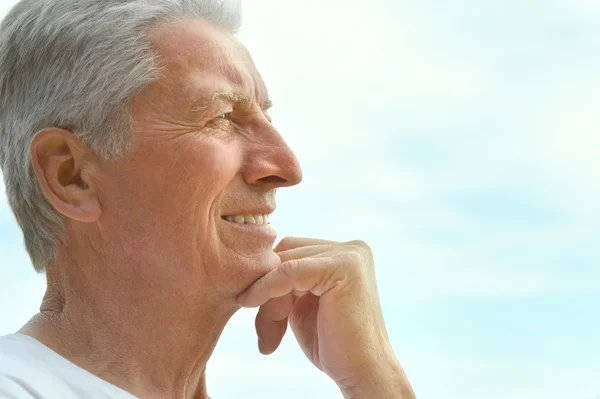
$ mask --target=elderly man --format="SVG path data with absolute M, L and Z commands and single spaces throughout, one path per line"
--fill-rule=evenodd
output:
M 273 249 L 276 234 L 268 219 L 275 208 L 275 189 L 300 183 L 302 173 L 296 159 L 270 120 L 268 92 L 251 58 L 233 34 L 240 21 L 238 2 L 197 0 L 21 0 L 3 21 L 0 31 L 0 158 L 10 204 L 24 233 L 26 246 L 36 270 L 47 274 L 47 290 L 39 312 L 16 333 L 0 338 L 0 398 L 207 398 L 205 368 L 225 324 L 240 307 L 260 307 L 256 320 L 259 350 L 266 355 L 277 349 L 289 323 L 299 344 L 312 363 L 334 380 L 345 398 L 396 399 L 415 397 L 389 342 L 378 298 L 371 254 L 367 245 L 359 241 L 343 243 L 307 238 L 285 238 Z

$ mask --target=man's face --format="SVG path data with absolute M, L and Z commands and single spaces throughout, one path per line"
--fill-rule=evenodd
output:
M 230 34 L 208 22 L 197 20 L 186 20 L 157 27 L 149 35 L 162 68 L 161 79 L 136 95 L 131 105 L 135 131 L 131 150 L 124 160 L 102 165 L 99 187 L 103 212 L 100 222 L 104 241 L 108 240 L 116 259 L 126 258 L 127 266 L 143 280 L 155 284 L 171 284 L 176 288 L 193 294 L 200 288 L 209 289 L 221 296 L 236 295 L 256 279 L 279 265 L 279 258 L 272 250 L 275 239 L 275 230 L 261 219 L 275 209 L 275 188 L 298 184 L 302 177 L 297 160 L 269 119 L 266 109 L 270 103 L 265 85 L 245 48 Z M 240 224 L 242 216 L 247 223 L 250 215 L 254 216 L 255 224 Z

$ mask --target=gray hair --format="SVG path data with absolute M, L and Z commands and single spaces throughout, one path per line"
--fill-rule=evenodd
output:
M 147 29 L 155 24 L 186 18 L 200 18 L 212 21 L 234 33 L 241 24 L 240 0 L 23 0 L 12 8 L 0 25 L 0 166 L 3 172 L 8 200 L 24 235 L 25 245 L 36 271 L 43 272 L 49 262 L 56 260 L 59 244 L 65 242 L 64 216 L 57 212 L 47 200 L 32 167 L 30 146 L 35 133 L 47 127 L 58 127 L 68 129 L 101 157 L 109 162 L 127 154 L 132 135 L 131 116 L 127 108 L 134 94 L 159 78 L 160 68 L 145 35 Z

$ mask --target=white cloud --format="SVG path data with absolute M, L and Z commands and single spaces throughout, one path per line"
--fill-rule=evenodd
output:
M 318 2 L 314 0 L 300 3 L 289 3 L 273 1 L 247 2 L 257 7 L 246 6 L 245 28 L 240 37 L 253 53 L 273 93 L 276 102 L 285 101 L 285 105 L 303 110 L 310 119 L 323 113 L 329 116 L 329 124 L 345 118 L 347 113 L 370 108 L 397 110 L 403 105 L 418 110 L 420 105 L 437 108 L 441 111 L 472 98 L 486 86 L 478 64 L 439 52 L 439 48 L 432 48 L 430 28 L 418 9 L 405 4 L 401 6 L 389 1 L 372 1 L 367 8 L 359 1 L 338 1 Z M 308 25 L 289 24 L 289 18 L 299 21 L 306 21 Z M 325 139 L 335 136 L 337 132 L 334 128 Z M 283 18 L 272 18 L 279 14 Z M 255 29 L 259 24 L 264 28 Z
M 583 12 L 588 13 L 591 11 L 600 11 L 600 0 L 563 0 L 562 2 L 564 5 L 564 9 L 569 10 L 574 10 Z
M 464 298 L 514 297 L 591 294 L 598 290 L 600 251 L 595 249 L 600 223 L 600 133 L 600 87 L 597 52 L 598 0 L 564 0 L 561 13 L 546 3 L 499 2 L 487 5 L 465 0 L 443 8 L 433 2 L 373 1 L 286 2 L 271 0 L 245 0 L 245 26 L 241 36 L 250 49 L 272 92 L 275 122 L 304 163 L 306 179 L 300 187 L 279 193 L 280 206 L 275 221 L 283 235 L 303 234 L 336 239 L 364 238 L 374 246 L 381 291 L 389 319 L 399 321 L 397 307 Z M 403 348 L 401 357 L 420 397 L 511 398 L 519 399 L 590 398 L 600 392 L 597 369 L 523 362 L 432 352 L 425 341 L 422 348 Z M 209 368 L 209 388 L 215 397 L 337 397 L 337 388 L 305 361 L 290 336 L 276 357 L 257 356 L 251 311 L 235 316 L 225 332 Z M 43 292 L 37 280 L 23 280 L 15 275 L 3 275 L 0 334 L 18 327 L 34 309 Z M 512 211 L 501 201 L 476 214 L 472 206 L 458 207 L 453 200 L 496 190 L 526 204 L 525 215 L 542 208 L 561 215 L 562 221 L 549 225 L 502 220 L 502 215 Z M 0 253 L 2 266 L 31 268 L 23 254 Z M 405 146 L 424 147 L 428 158 Z M 0 210 L 6 211 L 6 198 L 0 190 Z M 431 238 L 436 233 L 450 238 Z
M 532 359 L 528 361 L 514 361 L 507 358 L 499 358 L 482 356 L 467 356 L 436 351 L 435 353 L 424 347 L 414 348 L 404 349 L 402 358 L 418 397 L 431 398 L 445 397 L 450 398 L 479 398 L 500 399 L 504 398 L 519 399 L 539 399 L 590 398 L 600 391 L 600 384 L 597 377 L 600 367 L 584 367 L 558 362 L 550 364 Z
M 310 2 L 290 4 L 276 1 L 247 1 L 243 40 L 249 45 L 276 96 L 274 113 L 282 130 L 305 164 L 306 179 L 298 196 L 318 192 L 330 197 L 329 208 L 341 194 L 352 199 L 364 194 L 394 202 L 393 207 L 341 202 L 347 218 L 315 203 L 305 202 L 323 223 L 320 234 L 334 233 L 327 225 L 338 224 L 341 229 L 361 237 L 376 231 L 394 235 L 404 251 L 403 256 L 419 267 L 412 269 L 406 280 L 419 282 L 416 292 L 436 292 L 435 296 L 476 294 L 503 294 L 550 291 L 559 286 L 558 275 L 543 270 L 543 263 L 518 266 L 519 272 L 503 266 L 512 260 L 485 262 L 497 251 L 519 244 L 513 237 L 559 247 L 565 234 L 585 235 L 585 231 L 570 226 L 545 232 L 516 227 L 492 233 L 486 231 L 481 221 L 459 211 L 448 202 L 448 195 L 481 191 L 519 181 L 512 191 L 529 185 L 538 196 L 531 201 L 564 212 L 577 223 L 598 221 L 600 186 L 592 183 L 600 174 L 595 150 L 598 139 L 594 129 L 600 122 L 594 104 L 598 104 L 598 86 L 588 84 L 592 74 L 570 79 L 563 85 L 557 85 L 553 96 L 533 106 L 520 104 L 518 87 L 502 88 L 506 64 L 513 68 L 515 59 L 509 57 L 505 64 L 490 62 L 491 49 L 477 48 L 458 33 L 452 36 L 455 21 L 422 6 L 378 1 L 365 8 L 360 2 Z M 395 160 L 389 146 L 384 157 L 381 151 L 392 138 L 413 137 L 436 144 L 448 157 L 440 168 L 429 169 L 408 164 L 400 155 Z M 465 246 L 455 243 L 449 248 L 415 238 L 414 234 L 429 229 L 452 231 L 486 238 Z M 525 35 L 521 42 L 501 42 L 498 51 L 513 57 L 539 39 Z M 509 106 L 511 121 L 499 121 L 487 131 L 477 125 L 504 111 Z M 551 44 L 538 50 L 540 54 L 553 54 Z M 526 99 L 536 87 L 521 86 Z M 528 114 L 515 112 L 522 106 L 527 106 Z M 291 24 L 290 17 L 309 25 Z M 419 289 L 433 284 L 437 291 Z M 590 64 L 583 72 L 596 70 Z
M 274 354 L 267 357 L 258 354 L 250 355 L 238 353 L 227 355 L 215 355 L 208 366 L 207 377 L 209 384 L 209 393 L 214 397 L 242 397 L 246 398 L 283 397 L 294 399 L 299 399 L 309 397 L 317 399 L 329 399 L 337 398 L 342 399 L 342 395 L 336 385 L 325 375 L 311 365 L 305 360 L 292 357 L 285 357 Z
M 31 266 L 24 262 L 15 262 L 15 257 L 4 257 L 6 251 L 0 251 L 0 256 L 2 256 L 2 268 L 0 272 L 0 313 L 3 315 L 0 318 L 0 336 L 16 332 L 20 328 L 35 314 L 38 312 L 41 301 L 45 291 L 45 280 L 40 276 L 35 275 L 32 270 Z M 22 271 L 18 270 L 23 267 Z
M 229 322 L 221 337 L 207 368 L 208 390 L 213 397 L 242 397 L 246 398 L 285 397 L 291 399 L 300 399 L 308 397 L 317 399 L 342 398 L 336 385 L 323 373 L 310 364 L 298 346 L 291 331 L 287 333 L 280 348 L 273 355 L 263 356 L 258 353 L 256 336 L 254 330 L 254 318 L 257 310 L 242 309 Z

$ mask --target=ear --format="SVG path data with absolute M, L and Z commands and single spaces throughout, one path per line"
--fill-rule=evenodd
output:
M 71 219 L 86 223 L 95 222 L 100 218 L 101 210 L 97 189 L 93 179 L 97 157 L 91 150 L 68 130 L 56 128 L 49 128 L 37 132 L 30 146 L 33 167 L 46 197 L 55 209 L 63 215 Z

